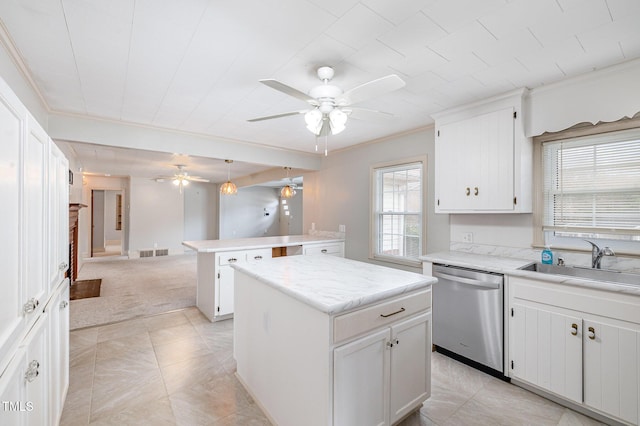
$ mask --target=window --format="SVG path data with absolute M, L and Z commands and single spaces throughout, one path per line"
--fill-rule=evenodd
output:
M 372 171 L 372 231 L 371 254 L 373 258 L 399 263 L 414 265 L 418 264 L 423 248 L 423 202 L 425 198 L 423 192 L 423 165 L 427 162 L 422 160 L 408 162 L 400 164 L 373 166 Z
M 543 143 L 542 148 L 543 172 L 543 228 L 545 235 L 545 243 L 563 247 L 585 247 L 585 243 L 579 239 L 597 239 L 603 244 L 626 251 L 640 252 L 640 129 L 634 129 Z

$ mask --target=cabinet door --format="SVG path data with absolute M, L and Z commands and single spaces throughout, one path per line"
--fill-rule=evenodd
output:
M 509 351 L 511 363 L 511 376 L 533 384 L 577 402 L 582 403 L 582 323 L 581 318 L 528 305 L 524 302 L 512 304 L 512 315 L 510 319 L 510 328 Z
M 436 165 L 435 169 L 436 201 L 436 212 L 460 212 L 509 211 L 514 210 L 513 198 L 514 194 L 514 127 L 513 108 L 509 107 L 463 120 L 439 126 L 435 144 Z
M 33 409 L 33 405 L 27 401 L 25 394 L 25 389 L 24 385 L 25 379 L 26 351 L 23 347 L 16 354 L 5 370 L 0 375 L 0 417 L 3 425 L 21 426 L 26 424 L 26 413 Z
M 47 398 L 49 379 L 48 375 L 47 332 L 46 322 L 47 317 L 44 313 L 39 318 L 15 354 L 11 362 L 0 377 L 0 424 L 12 425 L 39 426 L 49 424 L 48 411 L 49 407 Z
M 24 153 L 24 201 L 25 239 L 24 239 L 26 267 L 24 271 L 26 287 L 25 302 L 32 299 L 40 303 L 45 303 L 50 292 L 47 276 L 46 223 L 48 206 L 47 193 L 47 175 L 49 144 L 49 137 L 33 118 L 29 117 L 28 122 L 28 132 L 25 144 Z M 35 316 L 35 310 L 30 315 Z
M 48 218 L 49 230 L 49 254 L 48 267 L 49 285 L 53 288 L 57 286 L 65 277 L 65 273 L 69 265 L 69 255 L 68 200 L 68 161 L 63 154 L 55 144 L 51 141 L 50 146 L 49 171 L 49 214 Z
M 475 174 L 473 181 L 468 182 L 471 192 L 470 197 L 474 210 L 513 210 L 514 182 L 514 129 L 513 108 L 506 108 L 497 111 L 481 115 L 474 119 L 472 139 L 477 147 L 476 155 L 470 168 Z
M 50 416 L 50 424 L 57 424 L 61 416 L 69 381 L 69 285 L 66 279 L 57 292 L 51 303 L 49 310 L 49 331 L 51 375 L 50 392 L 50 408 L 49 412 Z
M 448 211 L 463 210 L 468 207 L 467 203 L 468 199 L 466 195 L 466 179 L 463 172 L 471 162 L 474 155 L 467 150 L 475 148 L 472 146 L 466 147 L 465 138 L 466 126 L 464 122 L 458 122 L 440 126 L 435 142 L 435 173 L 436 211 Z
M 2 203 L 0 214 L 3 223 L 2 232 L 3 251 L 0 257 L 0 268 L 2 275 L 0 306 L 0 363 L 8 359 L 8 350 L 12 348 L 23 325 L 23 318 L 22 309 L 25 302 L 23 298 L 21 268 L 22 257 L 20 252 L 21 242 L 20 236 L 23 225 L 20 189 L 22 185 L 21 154 L 23 131 L 25 126 L 26 112 L 16 97 L 0 79 L 0 130 L 1 134 L 0 151 L 0 199 Z M 0 372 L 5 365 L 0 364 Z
M 217 316 L 229 314 L 233 313 L 234 307 L 234 271 L 232 267 L 228 265 L 222 265 L 218 267 L 218 282 L 216 298 L 217 304 L 215 315 Z
M 630 323 L 628 328 L 620 325 L 604 321 L 584 320 L 584 404 L 634 424 L 638 424 L 640 420 L 638 409 L 639 395 L 639 368 L 640 358 L 639 354 L 640 338 L 639 332 Z
M 360 426 L 385 425 L 388 417 L 389 379 L 389 349 L 390 329 L 385 329 L 334 349 L 334 426 Z
M 431 313 L 426 313 L 391 327 L 391 341 L 393 345 L 391 349 L 390 386 L 390 423 L 394 423 L 416 408 L 430 396 L 430 388 L 431 338 Z

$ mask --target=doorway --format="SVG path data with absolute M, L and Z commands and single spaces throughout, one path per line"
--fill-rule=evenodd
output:
M 123 252 L 123 229 L 124 225 L 123 216 L 123 190 L 91 190 L 91 257 L 98 257 L 121 256 Z

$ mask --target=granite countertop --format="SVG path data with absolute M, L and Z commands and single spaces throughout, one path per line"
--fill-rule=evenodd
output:
M 293 246 L 298 245 L 315 243 L 336 242 L 344 242 L 343 238 L 316 236 L 306 234 L 302 235 L 278 236 L 217 240 L 183 241 L 183 245 L 199 252 L 217 252 L 235 250 Z
M 483 270 L 491 272 L 501 273 L 506 275 L 515 276 L 547 282 L 567 285 L 635 295 L 640 296 L 640 285 L 623 284 L 611 282 L 600 281 L 555 274 L 549 274 L 519 269 L 535 262 L 530 260 L 520 259 L 452 251 L 447 252 L 439 252 L 423 256 L 419 259 L 430 262 Z M 640 275 L 638 275 L 639 283 L 640 284 Z
M 252 262 L 241 264 L 233 264 L 232 267 L 322 312 L 332 315 L 339 314 L 352 309 L 376 303 L 412 291 L 428 287 L 438 279 L 419 274 L 328 255 L 306 255 L 281 257 L 259 262 Z

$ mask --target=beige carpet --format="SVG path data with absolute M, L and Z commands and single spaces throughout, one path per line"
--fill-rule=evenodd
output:
M 170 311 L 195 305 L 197 272 L 195 252 L 182 255 L 135 259 L 95 261 L 84 263 L 78 275 L 78 280 L 102 279 L 100 298 L 96 297 L 71 301 L 70 320 L 70 329 L 74 329 L 96 325 L 106 324 L 127 319 Z

